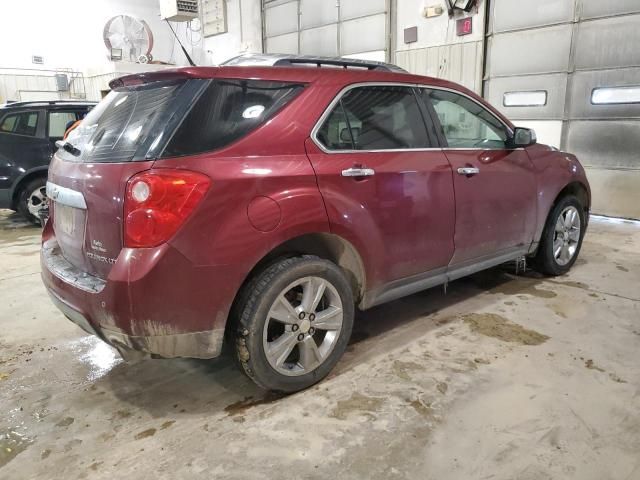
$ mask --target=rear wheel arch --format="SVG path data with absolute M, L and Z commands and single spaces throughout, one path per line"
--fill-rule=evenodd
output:
M 35 169 L 30 171 L 18 179 L 16 183 L 13 188 L 11 195 L 12 203 L 12 208 L 16 209 L 18 200 L 21 192 L 32 180 L 40 177 L 45 179 L 46 182 L 48 171 L 48 166 Z
M 284 258 L 296 257 L 304 255 L 313 255 L 332 262 L 342 269 L 348 280 L 352 290 L 352 295 L 357 305 L 364 294 L 366 282 L 366 273 L 361 256 L 352 244 L 338 235 L 327 233 L 310 233 L 294 237 L 283 242 L 264 255 L 254 266 L 245 278 L 237 292 L 232 305 L 227 323 L 227 333 L 245 299 L 247 287 L 255 277 L 263 271 Z
M 320 258 L 328 260 L 334 263 L 344 271 L 352 288 L 354 299 L 359 300 L 365 291 L 366 275 L 362 258 L 353 245 L 342 237 L 329 233 L 311 233 L 298 236 L 285 241 L 270 251 L 256 264 L 247 277 L 245 283 L 258 272 L 277 259 L 303 255 L 314 255 Z

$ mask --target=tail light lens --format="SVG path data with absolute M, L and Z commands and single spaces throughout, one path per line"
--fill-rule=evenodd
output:
M 124 205 L 125 220 L 124 225 L 124 243 L 126 247 L 153 247 L 161 244 L 169 240 L 202 199 L 210 186 L 210 179 L 206 175 L 184 170 L 159 169 L 141 173 L 134 176 L 128 181 Z

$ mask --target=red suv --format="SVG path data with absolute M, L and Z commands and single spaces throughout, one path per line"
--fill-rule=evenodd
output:
M 57 152 L 49 170 L 47 192 L 51 202 L 51 216 L 44 228 L 41 258 L 43 280 L 55 304 L 72 321 L 116 348 L 125 356 L 213 358 L 219 355 L 225 337 L 231 341 L 243 371 L 263 388 L 288 392 L 306 388 L 326 376 L 343 354 L 351 333 L 355 308 L 365 309 L 505 262 L 527 258 L 544 274 L 555 275 L 566 273 L 576 260 L 588 220 L 590 189 L 583 168 L 573 155 L 536 143 L 533 131 L 517 127 L 482 99 L 462 86 L 438 79 L 412 75 L 386 64 L 328 59 L 272 57 L 271 66 L 194 67 L 122 77 L 110 83 L 113 91 L 97 105 Z

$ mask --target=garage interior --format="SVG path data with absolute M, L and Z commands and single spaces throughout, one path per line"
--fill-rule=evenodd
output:
M 456 81 L 483 97 L 519 126 L 534 128 L 539 142 L 576 154 L 586 169 L 593 200 L 589 225 L 580 256 L 569 274 L 553 278 L 507 264 L 356 314 L 354 330 L 345 355 L 325 381 L 290 397 L 264 392 L 240 374 L 229 351 L 214 360 L 156 359 L 126 364 L 114 349 L 75 326 L 51 303 L 40 276 L 41 229 L 10 210 L 0 210 L 0 447 L 0 478 L 216 478 L 243 479 L 302 478 L 549 479 L 640 480 L 640 75 L 640 3 L 636 0 L 476 0 L 200 0 L 191 13 L 167 13 L 178 1 L 68 0 L 28 0 L 0 5 L 1 18 L 18 19 L 30 10 L 28 34 L 23 21 L 11 21 L 0 30 L 0 104 L 65 100 L 98 102 L 109 90 L 108 82 L 123 75 L 186 66 L 214 66 L 243 53 L 274 53 L 336 57 L 391 62 L 413 73 Z

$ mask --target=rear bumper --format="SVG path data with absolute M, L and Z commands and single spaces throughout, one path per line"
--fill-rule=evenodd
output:
M 94 325 L 80 312 L 69 305 L 50 290 L 48 292 L 53 303 L 67 318 L 88 333 L 97 336 L 110 345 L 117 349 L 122 357 L 126 360 L 133 360 L 148 356 L 166 358 L 186 357 L 195 358 L 212 358 L 219 355 L 223 340 L 224 330 L 216 330 L 178 334 L 158 335 L 149 336 L 141 335 L 136 336 Z
M 234 293 L 229 285 L 227 268 L 196 267 L 167 244 L 143 253 L 123 250 L 106 280 L 82 272 L 67 261 L 61 253 L 54 238 L 48 238 L 41 249 L 42 280 L 54 304 L 74 323 L 118 349 L 124 358 L 147 356 L 167 358 L 181 357 L 200 358 L 213 358 L 221 353 L 227 316 Z

